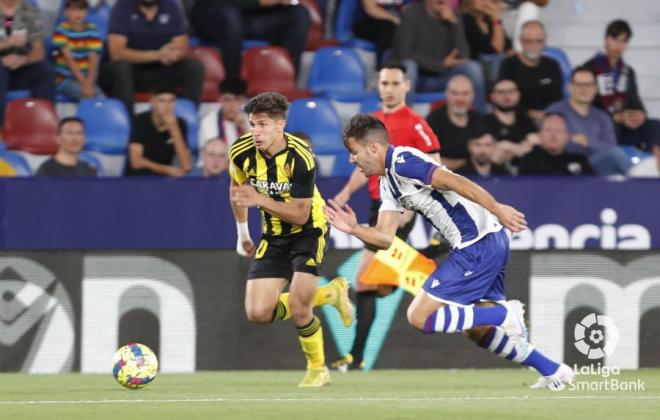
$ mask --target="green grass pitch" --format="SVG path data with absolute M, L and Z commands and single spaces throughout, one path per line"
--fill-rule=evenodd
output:
M 124 389 L 115 383 L 111 375 L 58 374 L 52 375 L 0 374 L 0 419 L 185 419 L 341 419 L 478 419 L 482 420 L 501 419 L 657 419 L 660 414 L 660 369 L 644 369 L 637 371 L 624 371 L 615 378 L 619 381 L 643 381 L 645 391 L 564 390 L 559 392 L 527 389 L 537 378 L 533 372 L 521 369 L 499 370 L 377 370 L 369 372 L 332 373 L 332 385 L 319 389 L 298 389 L 296 385 L 303 375 L 303 371 L 221 371 L 190 374 L 161 374 L 146 388 L 139 390 Z M 603 378 L 594 376 L 578 376 L 579 381 L 602 382 Z

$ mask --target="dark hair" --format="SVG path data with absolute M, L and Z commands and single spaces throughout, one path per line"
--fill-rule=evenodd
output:
M 232 94 L 238 96 L 246 94 L 247 90 L 247 84 L 245 80 L 237 77 L 238 78 L 228 78 L 219 83 L 219 88 L 220 94 Z
M 87 0 L 66 0 L 64 7 L 64 9 L 79 9 L 88 10 L 89 8 L 89 4 Z
M 386 62 L 380 66 L 379 71 L 385 69 L 397 69 L 401 71 L 405 76 L 406 74 L 406 67 L 401 61 L 397 61 L 391 60 Z
M 571 77 L 570 80 L 573 81 L 574 77 L 577 73 L 586 72 L 590 74 L 594 77 L 595 80 L 596 76 L 596 75 L 594 71 L 589 67 L 582 65 L 581 65 L 574 68 L 571 73 Z
M 276 92 L 265 92 L 253 97 L 248 103 L 245 108 L 245 112 L 248 114 L 252 114 L 263 113 L 274 119 L 286 119 L 286 115 L 288 110 L 289 104 L 286 97 Z
M 343 142 L 346 147 L 349 138 L 353 138 L 356 142 L 363 143 L 370 139 L 382 144 L 389 144 L 389 137 L 385 125 L 372 114 L 364 113 L 359 113 L 351 118 L 343 134 Z
M 467 139 L 468 143 L 471 141 L 479 139 L 485 135 L 490 134 L 485 124 L 481 123 L 476 123 L 478 124 L 471 125 L 468 129 L 468 137 Z
M 84 128 L 85 125 L 83 120 L 81 118 L 74 116 L 70 116 L 72 117 L 66 117 L 61 119 L 58 124 L 58 128 L 57 133 L 60 134 L 64 125 L 73 122 L 81 124 Z
M 622 19 L 616 19 L 608 24 L 606 28 L 605 35 L 607 37 L 611 37 L 616 38 L 620 36 L 621 34 L 625 34 L 628 40 L 632 38 L 633 33 L 631 28 L 628 22 Z
M 172 94 L 176 96 L 176 87 L 173 83 L 166 81 L 161 80 L 152 84 L 149 90 L 150 94 L 154 96 L 162 94 Z

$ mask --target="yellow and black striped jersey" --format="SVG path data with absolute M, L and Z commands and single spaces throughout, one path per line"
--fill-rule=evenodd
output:
M 281 220 L 276 216 L 262 209 L 262 234 L 270 236 L 284 236 L 301 232 L 312 228 L 327 229 L 326 219 L 323 213 L 323 207 L 325 203 L 316 186 L 316 172 L 314 156 L 308 145 L 302 140 L 288 133 L 284 133 L 287 144 L 286 148 L 270 158 L 256 149 L 252 134 L 248 133 L 238 139 L 231 145 L 229 153 L 230 159 L 230 167 L 229 172 L 232 178 L 236 183 L 241 184 L 248 182 L 261 194 L 278 201 L 290 202 L 292 198 L 312 198 L 312 203 L 309 220 L 303 225 L 295 225 Z

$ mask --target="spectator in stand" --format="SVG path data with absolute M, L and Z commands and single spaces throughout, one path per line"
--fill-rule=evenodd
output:
M 30 89 L 32 97 L 47 99 L 53 101 L 55 94 L 55 87 L 53 67 L 47 58 L 43 41 L 43 21 L 37 9 L 27 0 L 0 0 L 0 121 L 3 119 L 7 92 L 11 90 Z
M 470 128 L 477 125 L 483 124 L 483 116 L 477 112 L 472 110 L 474 91 L 470 79 L 462 75 L 456 75 L 449 80 L 446 91 L 446 104 L 431 112 L 427 118 L 427 122 L 442 144 L 442 162 L 451 170 L 456 170 L 467 163 L 468 155 L 467 146 Z
M 645 108 L 638 91 L 636 76 L 635 70 L 622 60 L 624 53 L 632 36 L 632 30 L 627 22 L 619 19 L 608 23 L 605 34 L 605 53 L 598 53 L 584 65 L 596 74 L 598 93 L 594 101 L 594 105 L 608 112 L 615 124 L 615 129 L 619 144 L 635 146 L 643 150 L 647 149 L 647 143 L 660 136 L 660 121 L 647 118 Z
M 640 177 L 655 178 L 660 177 L 660 137 L 656 137 L 649 141 L 650 148 L 650 152 L 654 155 L 644 159 L 630 169 L 628 176 L 633 177 Z
M 103 44 L 101 37 L 94 24 L 85 21 L 89 7 L 87 0 L 66 0 L 64 7 L 64 15 L 67 19 L 56 27 L 53 37 L 53 46 L 58 49 L 55 61 L 55 67 L 57 91 L 73 99 L 87 98 L 102 96 L 102 92 L 96 83 Z
M 545 29 L 542 23 L 536 19 L 525 23 L 522 28 L 520 38 L 523 51 L 504 60 L 500 68 L 499 79 L 507 79 L 516 81 L 521 93 L 521 106 L 537 124 L 542 120 L 544 110 L 548 105 L 563 98 L 563 83 L 562 74 L 558 63 L 553 59 L 543 56 L 543 51 L 545 47 L 546 37 Z
M 618 147 L 613 124 L 608 114 L 592 105 L 597 91 L 596 81 L 594 73 L 588 67 L 578 67 L 573 70 L 569 87 L 569 97 L 552 104 L 547 108 L 547 112 L 558 112 L 564 115 L 567 122 L 571 140 L 566 149 L 571 152 L 585 154 L 596 171 L 599 175 L 626 174 L 631 165 L 630 160 L 622 149 Z
M 185 176 L 192 168 L 192 157 L 185 138 L 186 124 L 184 120 L 176 116 L 174 111 L 176 96 L 173 88 L 167 85 L 159 85 L 152 91 L 150 101 L 152 109 L 136 116 L 132 129 L 129 146 L 125 175 L 154 175 L 178 177 Z
M 500 164 L 508 164 L 513 160 L 530 152 L 534 145 L 538 144 L 537 127 L 530 117 L 519 108 L 520 93 L 516 85 L 512 80 L 503 79 L 493 83 L 490 98 L 493 108 L 493 112 L 485 117 L 485 122 L 488 132 L 492 134 L 496 141 L 492 157 L 493 162 Z
M 486 74 L 491 75 L 491 79 L 497 77 L 500 65 L 506 54 L 513 52 L 510 39 L 506 36 L 501 17 L 501 6 L 499 0 L 464 0 L 461 4 L 466 37 L 470 50 L 471 59 L 481 61 L 485 68 L 489 70 Z
M 384 53 L 391 48 L 394 34 L 401 21 L 401 17 L 402 9 L 409 4 L 412 0 L 361 0 L 362 10 L 358 15 L 354 22 L 353 29 L 355 36 L 371 41 L 376 44 L 377 59 L 380 64 Z
M 229 181 L 228 170 L 229 161 L 228 156 L 228 148 L 226 143 L 223 139 L 217 138 L 207 140 L 201 149 L 201 157 L 202 165 L 192 170 L 187 176 L 194 177 L 223 178 Z
M 188 58 L 188 37 L 185 17 L 180 6 L 176 0 L 117 0 L 112 10 L 109 25 L 108 48 L 111 61 L 103 66 L 100 83 L 108 95 L 122 100 L 129 114 L 133 114 L 134 93 L 152 90 L 159 80 L 168 80 L 182 88 L 181 96 L 199 104 L 201 98 L 204 70 L 202 63 L 197 60 Z
M 499 165 L 492 162 L 492 156 L 495 149 L 495 141 L 492 135 L 486 130 L 484 126 L 475 126 L 470 130 L 470 134 L 468 140 L 468 147 L 469 157 L 466 164 L 454 171 L 460 175 L 467 176 L 487 177 L 494 176 L 508 176 L 512 173 L 504 166 Z
M 565 118 L 562 114 L 549 112 L 544 117 L 541 125 L 539 145 L 535 146 L 530 153 L 519 159 L 518 175 L 570 175 L 574 176 L 587 175 L 595 175 L 595 171 L 587 159 L 583 154 L 570 153 L 566 149 L 569 139 L 569 134 Z
M 406 72 L 411 81 L 413 89 L 418 92 L 431 92 L 444 90 L 448 82 L 454 75 L 463 74 L 470 79 L 475 91 L 475 106 L 481 112 L 485 111 L 485 80 L 480 64 L 470 59 L 470 50 L 464 32 L 462 16 L 453 11 L 447 0 L 424 0 L 410 5 L 402 13 L 400 26 L 395 33 L 392 50 L 392 59 L 405 61 L 407 68 Z
M 300 58 L 304 50 L 311 21 L 309 13 L 303 5 L 297 0 L 194 0 L 191 16 L 191 21 L 199 37 L 203 40 L 217 46 L 221 52 L 226 71 L 229 77 L 238 77 L 240 73 L 242 43 L 245 39 L 251 39 L 267 41 L 273 44 L 282 46 L 288 50 L 293 60 L 296 69 L 299 69 Z
M 224 141 L 229 146 L 238 138 L 249 131 L 249 125 L 246 113 L 242 110 L 247 101 L 246 93 L 247 91 L 247 84 L 243 79 L 237 78 L 232 79 L 226 79 L 221 82 L 219 86 L 220 93 L 218 99 L 220 106 L 219 111 L 209 113 L 201 120 L 198 138 L 201 146 L 211 139 L 218 138 Z
M 58 127 L 58 133 L 56 139 L 59 146 L 57 153 L 52 157 L 41 164 L 36 173 L 37 176 L 70 176 L 81 177 L 90 176 L 94 177 L 98 175 L 96 169 L 86 163 L 79 160 L 79 155 L 85 144 L 84 122 L 79 118 L 75 117 L 67 117 L 60 121 Z
M 514 37 L 514 47 L 517 52 L 522 52 L 522 46 L 520 40 L 520 35 L 523 25 L 530 20 L 539 20 L 540 8 L 546 6 L 549 2 L 549 0 L 500 0 L 505 6 L 505 13 L 513 13 L 516 15 L 515 20 L 515 24 L 509 33 L 513 33 Z

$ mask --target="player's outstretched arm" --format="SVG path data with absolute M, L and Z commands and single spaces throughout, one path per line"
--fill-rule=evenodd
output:
M 400 221 L 401 213 L 394 211 L 383 211 L 379 213 L 378 222 L 375 227 L 367 227 L 360 225 L 354 212 L 347 204 L 341 206 L 333 200 L 328 200 L 328 204 L 324 208 L 325 215 L 329 223 L 334 227 L 343 232 L 351 234 L 366 243 L 368 243 L 380 249 L 388 249 L 391 245 Z
M 523 213 L 510 206 L 497 202 L 491 194 L 475 183 L 464 177 L 443 169 L 438 169 L 433 172 L 432 183 L 433 187 L 440 190 L 451 190 L 472 201 L 480 205 L 488 210 L 498 217 L 503 226 L 515 233 L 527 229 L 527 222 Z

